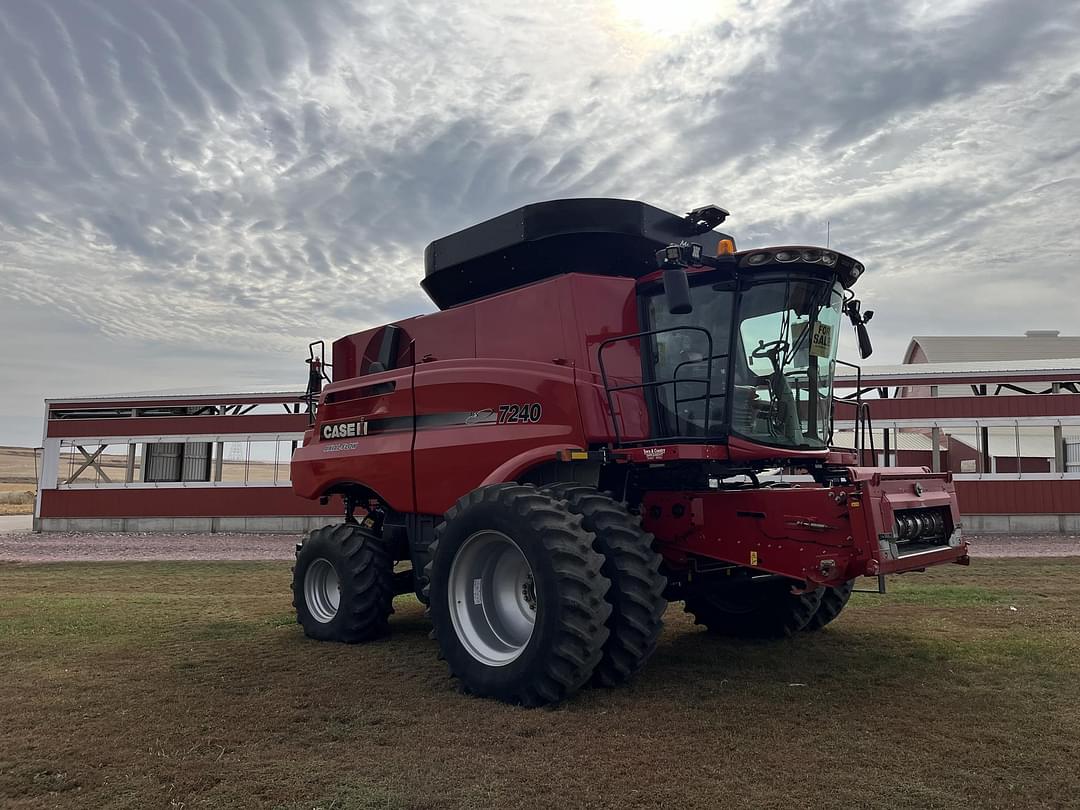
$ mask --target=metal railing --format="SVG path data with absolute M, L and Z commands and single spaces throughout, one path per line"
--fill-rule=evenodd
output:
M 834 437 L 835 425 L 835 404 L 851 405 L 855 408 L 854 431 L 854 442 L 860 465 L 866 465 L 864 454 L 868 436 L 871 455 L 871 464 L 876 464 L 876 454 L 869 402 L 862 401 L 861 367 L 844 361 L 834 360 L 835 364 L 843 365 L 856 370 L 856 396 L 855 400 L 831 398 L 833 406 L 830 412 L 828 444 L 832 445 Z
M 712 399 L 712 372 L 714 359 L 727 358 L 727 354 L 714 355 L 712 334 L 702 326 L 680 326 L 645 331 L 613 337 L 603 341 L 597 349 L 598 363 L 610 414 L 616 445 L 648 443 L 658 441 L 700 440 L 700 436 L 679 435 L 679 406 L 691 402 L 701 401 L 705 403 L 701 428 L 703 435 L 708 435 L 710 414 L 709 404 Z M 680 331 L 702 333 L 707 341 L 707 354 L 701 360 L 685 361 L 676 366 L 671 378 L 657 380 L 649 380 L 621 385 L 612 385 L 604 361 L 604 350 L 614 344 L 622 341 L 641 340 L 658 335 Z M 648 407 L 648 399 L 644 397 L 646 393 L 668 385 L 672 386 L 672 399 L 676 422 L 676 435 L 634 440 L 630 442 L 624 441 L 615 404 L 615 394 L 623 391 L 640 390 Z M 679 370 L 686 364 L 703 364 L 707 366 L 705 377 L 678 377 Z M 680 398 L 677 391 L 680 383 L 703 385 L 705 389 L 704 393 L 697 396 Z M 652 420 L 659 429 L 663 422 L 658 406 L 654 399 Z

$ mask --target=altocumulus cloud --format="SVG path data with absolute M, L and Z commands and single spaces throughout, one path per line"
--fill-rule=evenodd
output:
M 298 379 L 294 358 L 306 343 L 430 308 L 416 287 L 429 239 L 527 201 L 562 196 L 613 195 L 643 198 L 677 210 L 712 200 L 733 209 L 731 227 L 743 245 L 776 241 L 822 241 L 830 221 L 834 245 L 866 260 L 881 362 L 894 360 L 910 334 L 932 332 L 1014 333 L 1037 325 L 1077 331 L 1076 231 L 1080 210 L 1080 3 L 1049 0 L 732 2 L 691 0 L 542 3 L 320 2 L 0 0 L 0 334 L 6 346 L 0 419 L 31 418 L 49 393 Z M 7 429 L 0 440 L 34 440 Z

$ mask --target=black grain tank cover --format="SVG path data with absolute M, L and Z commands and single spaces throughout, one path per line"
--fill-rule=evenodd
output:
M 637 278 L 656 271 L 655 251 L 683 240 L 701 244 L 706 255 L 714 255 L 720 239 L 732 237 L 715 231 L 694 234 L 694 227 L 686 218 L 637 201 L 601 198 L 546 201 L 528 205 L 431 242 L 425 250 L 425 278 L 420 285 L 441 310 L 558 275 L 574 272 Z

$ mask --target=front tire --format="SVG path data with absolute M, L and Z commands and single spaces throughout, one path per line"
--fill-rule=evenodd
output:
M 564 483 L 545 488 L 554 498 L 566 502 L 570 511 L 582 516 L 582 526 L 595 535 L 594 548 L 605 557 L 601 572 L 612 582 L 606 598 L 613 608 L 607 623 L 610 634 L 604 646 L 603 656 L 593 675 L 592 681 L 595 685 L 609 687 L 626 683 L 642 668 L 655 649 L 662 629 L 667 602 L 663 595 L 668 579 L 660 573 L 661 557 L 652 548 L 653 536 L 642 529 L 638 518 L 630 514 L 624 505 L 592 487 L 575 483 Z
M 430 608 L 435 637 L 452 676 L 459 680 L 465 692 L 527 706 L 557 703 L 570 696 L 589 680 L 601 658 L 608 631 L 605 623 L 612 609 L 604 598 L 610 584 L 600 571 L 604 560 L 593 548 L 594 536 L 583 528 L 581 518 L 532 485 L 500 484 L 473 490 L 449 510 L 437 531 L 427 572 L 430 585 Z
M 810 621 L 803 629 L 808 632 L 819 630 L 834 620 L 844 608 L 848 602 L 853 591 L 855 580 L 852 579 L 839 586 L 822 588 L 821 602 Z
M 771 639 L 789 636 L 805 628 L 812 619 L 821 602 L 821 589 L 801 594 L 791 594 L 792 580 L 778 579 L 757 583 L 749 581 L 722 584 L 705 582 L 695 583 L 685 599 L 685 611 L 693 616 L 696 624 L 704 625 L 711 633 L 741 638 L 756 639 Z
M 387 545 L 382 538 L 352 524 L 337 524 L 323 527 L 312 532 L 297 551 L 292 583 L 293 603 L 299 623 L 308 637 L 318 640 L 351 643 L 368 641 L 388 634 L 394 593 L 393 558 Z

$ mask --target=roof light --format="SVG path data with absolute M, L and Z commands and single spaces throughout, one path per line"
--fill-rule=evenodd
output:
M 864 270 L 864 266 L 859 262 L 855 262 L 852 267 L 851 272 L 851 276 L 853 280 L 857 279 L 863 274 Z
M 750 255 L 746 261 L 748 265 L 759 265 L 767 262 L 770 258 L 771 254 L 767 252 L 761 252 Z
M 775 254 L 776 261 L 783 263 L 788 263 L 798 261 L 800 258 L 800 253 L 796 251 L 780 251 Z
M 735 252 L 735 247 L 733 241 L 729 239 L 722 239 L 718 241 L 717 252 L 717 256 L 732 256 Z
M 821 257 L 820 251 L 811 249 L 813 250 L 805 250 L 801 252 L 801 257 L 804 262 L 815 263 L 819 261 Z
M 835 265 L 837 258 L 836 254 L 828 251 L 822 251 L 820 261 L 824 265 L 831 266 Z
M 690 257 L 693 262 L 699 263 L 702 257 L 703 249 L 702 244 L 693 243 L 690 247 Z

